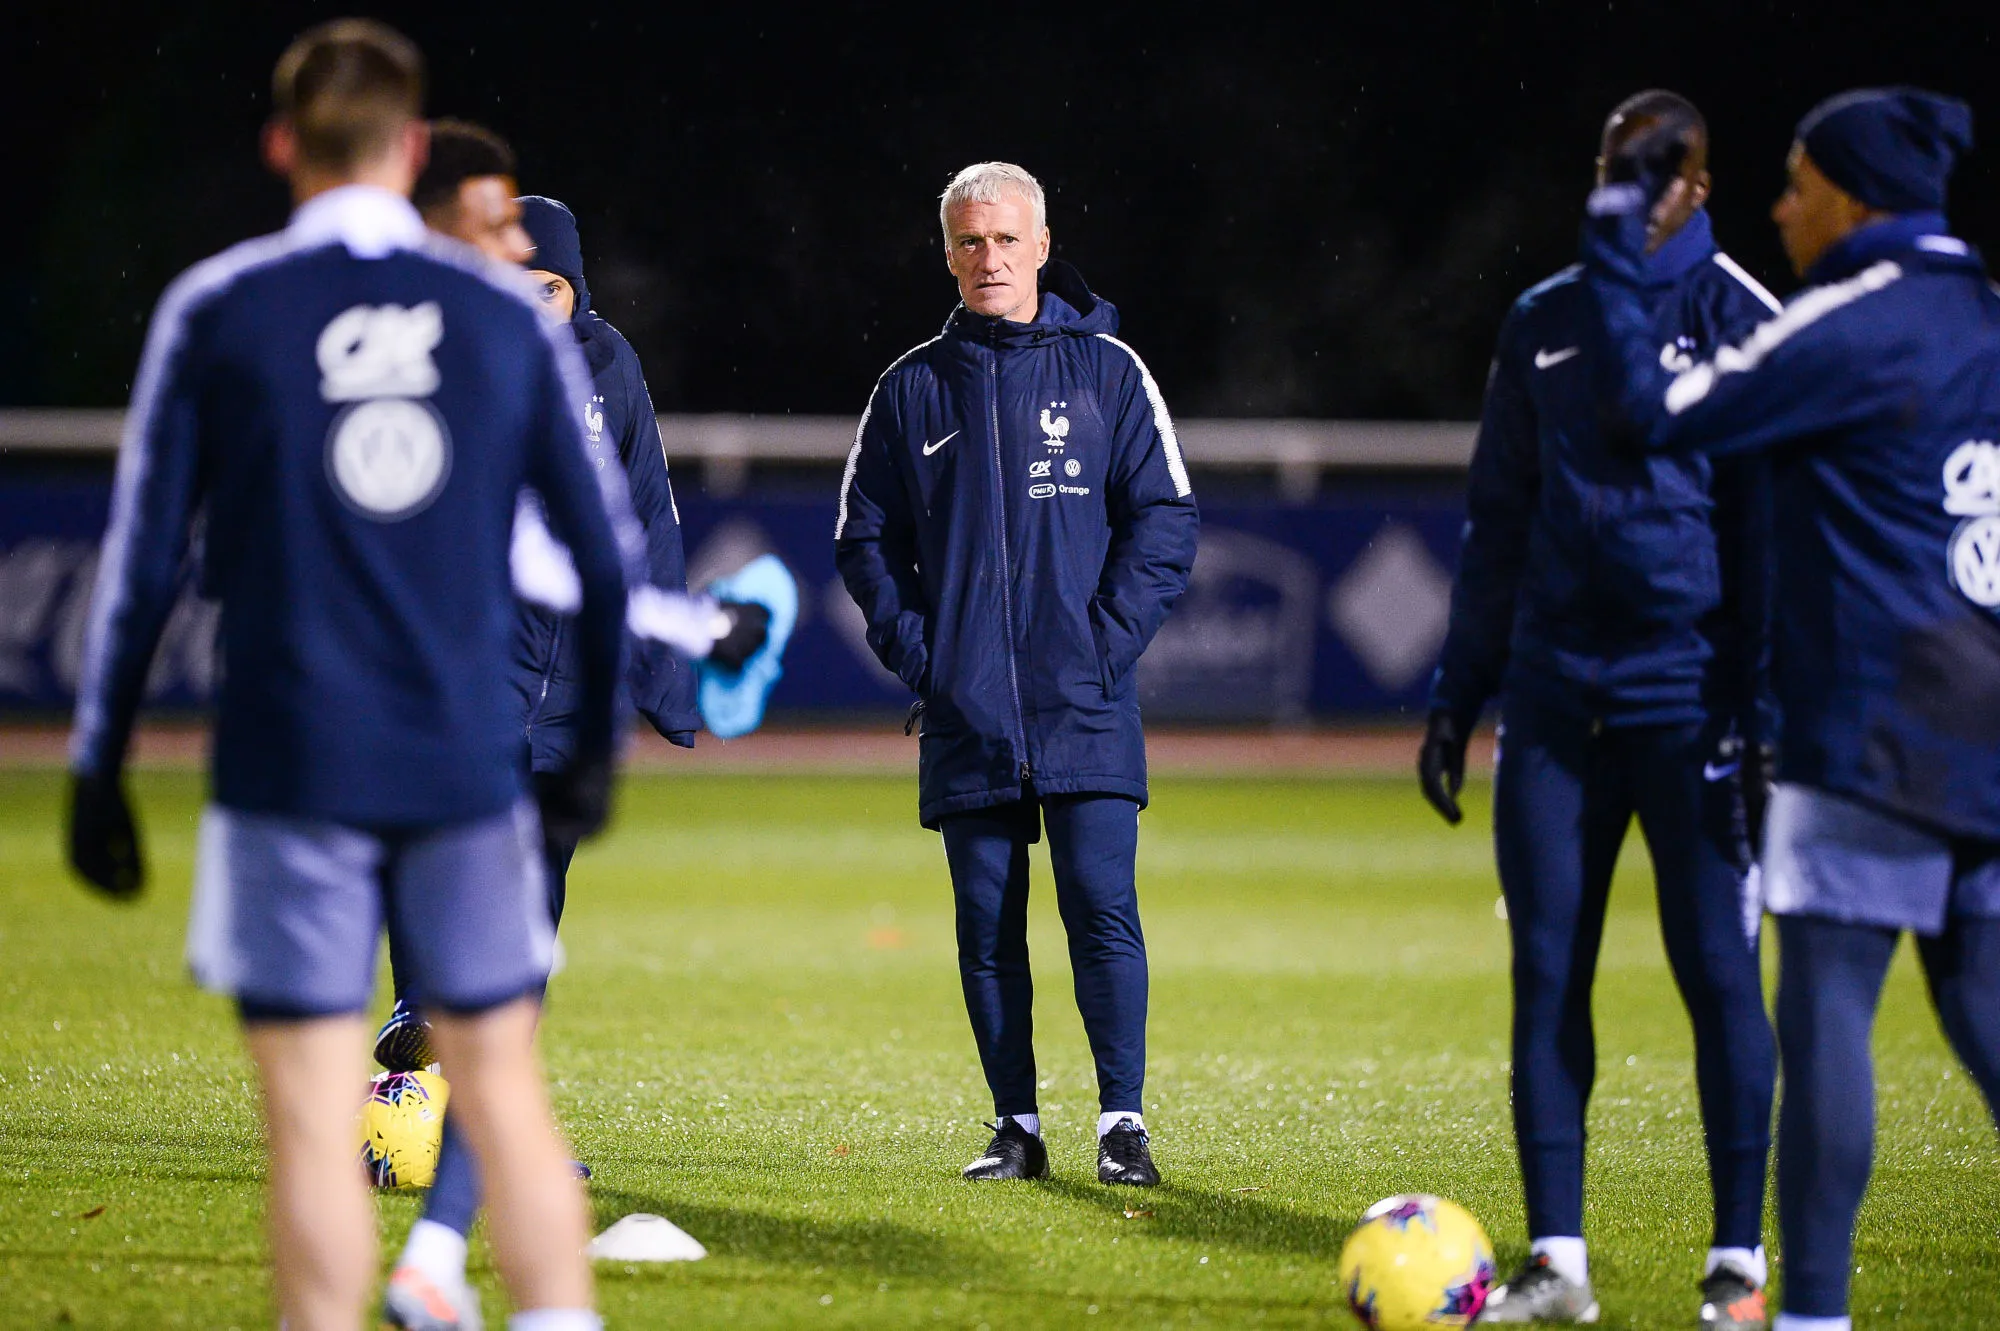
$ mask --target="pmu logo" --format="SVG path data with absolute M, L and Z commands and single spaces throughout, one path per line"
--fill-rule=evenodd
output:
M 1943 466 L 1944 512 L 1964 519 L 1955 530 L 1947 547 L 1947 563 L 1951 578 L 1959 591 L 1975 604 L 1988 608 L 2000 607 L 2000 449 L 1993 441 L 1967 441 L 1953 450 Z

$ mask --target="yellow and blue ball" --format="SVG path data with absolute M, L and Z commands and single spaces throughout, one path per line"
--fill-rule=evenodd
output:
M 1431 1195 L 1409 1194 L 1389 1197 L 1369 1208 L 1342 1248 L 1338 1266 L 1339 1281 L 1353 1313 L 1369 1331 L 1422 1331 L 1426 1328 L 1471 1326 L 1477 1321 L 1495 1281 L 1496 1267 L 1490 1241 L 1477 1220 L 1464 1207 Z
M 434 1177 L 441 1146 L 444 1114 L 449 1096 L 449 1086 L 441 1076 L 428 1071 L 378 1074 L 358 1119 L 361 1164 L 373 1186 L 392 1189 L 428 1187 Z

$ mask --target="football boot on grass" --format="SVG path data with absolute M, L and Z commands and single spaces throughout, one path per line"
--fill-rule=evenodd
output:
M 456 1289 L 447 1289 L 413 1265 L 401 1265 L 393 1272 L 385 1292 L 382 1319 L 385 1325 L 407 1331 L 483 1331 L 483 1321 L 477 1295 L 466 1282 L 460 1282 Z
M 1599 1321 L 1600 1308 L 1589 1283 L 1573 1283 L 1554 1270 L 1546 1256 L 1537 1255 L 1530 1258 L 1515 1277 L 1490 1295 L 1479 1320 L 1485 1324 L 1522 1324 L 1526 1323 L 1589 1324 Z
M 1724 1264 L 1702 1281 L 1699 1324 L 1706 1331 L 1768 1331 L 1768 1314 L 1764 1290 L 1732 1265 Z
M 430 1039 L 430 1027 L 414 1006 L 399 999 L 378 1034 L 374 1049 L 375 1060 L 390 1072 L 413 1072 L 423 1070 L 436 1061 Z
M 962 1170 L 962 1176 L 969 1181 L 992 1181 L 1016 1179 L 1043 1179 L 1049 1175 L 1048 1153 L 1040 1137 L 1029 1132 L 1010 1117 L 993 1126 L 995 1134 L 981 1157 L 973 1161 Z
M 1128 1119 L 1121 1121 L 1099 1139 L 1098 1176 L 1101 1183 L 1147 1187 L 1156 1186 L 1161 1180 L 1150 1153 L 1149 1137 L 1145 1130 Z

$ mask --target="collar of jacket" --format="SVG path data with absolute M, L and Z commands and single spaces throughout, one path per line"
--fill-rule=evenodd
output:
M 1830 247 L 1804 276 L 1808 285 L 1819 285 L 1844 279 L 1882 259 L 1920 252 L 1933 261 L 1953 265 L 1981 266 L 1979 258 L 1967 243 L 1949 234 L 1948 223 L 1943 213 L 1926 212 L 1897 215 L 1858 229 Z
M 582 310 L 573 316 L 569 325 L 579 344 L 593 379 L 617 359 L 617 340 L 608 334 L 611 325 L 592 310 Z
M 407 198 L 373 185 L 349 184 L 322 191 L 298 206 L 292 214 L 287 229 L 292 238 L 304 244 L 338 241 L 359 258 L 381 258 L 398 249 L 416 249 L 425 243 L 428 234 L 418 213 Z
M 1035 322 L 1025 324 L 977 315 L 960 304 L 948 319 L 944 330 L 946 334 L 1001 347 L 1033 347 L 1064 337 L 1085 337 L 1100 333 L 1114 333 L 1119 325 L 1116 307 L 1092 293 L 1076 268 L 1061 260 L 1049 260 L 1038 277 L 1039 305 Z
M 1704 207 L 1695 211 L 1681 228 L 1665 240 L 1659 249 L 1646 257 L 1643 284 L 1648 287 L 1663 287 L 1675 285 L 1692 270 L 1711 259 L 1717 250 L 1709 217 Z

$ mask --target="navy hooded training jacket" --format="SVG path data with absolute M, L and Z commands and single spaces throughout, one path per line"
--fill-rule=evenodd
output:
M 1756 741 L 1771 727 L 1764 694 L 1768 478 L 1756 463 L 1715 468 L 1700 456 L 1647 456 L 1633 445 L 1605 379 L 1618 373 L 1591 287 L 1575 265 L 1523 293 L 1502 324 L 1469 479 L 1467 519 L 1447 638 L 1433 685 L 1432 706 L 1449 712 L 1466 734 L 1496 693 L 1517 693 L 1606 725 L 1681 724 L 1719 717 Z M 1650 355 L 1663 362 L 1693 364 L 1731 333 L 1775 312 L 1778 303 L 1715 245 L 1706 212 L 1699 211 L 1648 260 L 1633 294 Z
M 1038 795 L 1096 792 L 1147 800 L 1144 748 L 1133 668 L 1187 584 L 1197 547 L 1198 515 L 1174 428 L 1156 384 L 1133 350 L 1115 338 L 1117 315 L 1064 263 L 1044 267 L 1037 321 L 1025 326 L 955 310 L 941 334 L 896 360 L 875 387 L 847 464 L 836 531 L 836 560 L 849 591 L 865 613 L 871 647 L 925 702 L 919 769 L 920 819 L 933 828 L 943 816 Z
M 1976 253 L 1948 233 L 1942 214 L 1912 214 L 1865 227 L 1830 249 L 1780 315 L 1676 374 L 1665 371 L 1648 349 L 1644 305 L 1631 277 L 1644 221 L 1606 208 L 1585 223 L 1586 262 L 1624 371 L 1625 410 L 1657 448 L 1718 454 L 1764 451 L 1773 459 L 1777 521 L 1774 671 L 1782 717 L 1778 778 L 1848 796 L 1949 834 L 2000 841 L 2000 302 Z
M 577 284 L 577 313 L 570 324 L 593 379 L 588 400 L 577 404 L 576 419 L 588 443 L 613 445 L 624 467 L 633 510 L 645 530 L 647 581 L 665 590 L 685 591 L 686 575 L 682 536 L 657 421 L 635 351 L 611 324 L 587 308 L 588 288 Z M 580 662 L 573 619 L 522 600 L 515 632 L 512 679 L 521 699 L 533 771 L 557 770 L 573 756 L 580 691 Z M 662 642 L 629 640 L 625 688 L 633 705 L 660 734 L 690 748 L 699 725 L 694 668 Z

